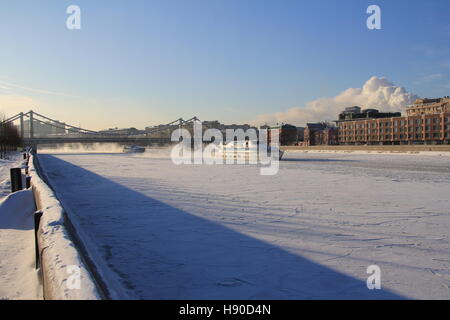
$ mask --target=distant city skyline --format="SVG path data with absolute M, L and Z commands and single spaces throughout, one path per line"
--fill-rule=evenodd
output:
M 180 117 L 198 116 L 202 120 L 217 120 L 227 124 L 285 122 L 301 125 L 306 121 L 335 120 L 337 110 L 352 103 L 393 110 L 417 97 L 442 97 L 450 94 L 450 23 L 447 18 L 450 2 L 442 0 L 430 1 L 293 1 L 222 0 L 152 1 L 44 1 L 34 2 L 20 0 L 0 3 L 0 37 L 2 44 L 0 55 L 0 112 L 9 115 L 33 110 L 71 124 L 94 130 L 116 127 L 134 127 L 138 128 L 165 123 Z M 81 8 L 82 30 L 67 30 L 66 25 L 66 8 L 73 3 Z M 382 30 L 367 30 L 367 6 L 377 4 L 382 11 Z

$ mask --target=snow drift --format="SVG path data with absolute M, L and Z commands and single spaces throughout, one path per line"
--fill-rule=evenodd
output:
M 42 299 L 42 288 L 39 278 L 38 272 L 35 268 L 34 224 L 33 217 L 35 210 L 35 204 L 32 192 L 31 190 L 23 190 L 13 193 L 11 193 L 2 200 L 0 200 L 0 293 L 0 300 L 7 299 L 11 299 L 15 300 L 22 299 Z

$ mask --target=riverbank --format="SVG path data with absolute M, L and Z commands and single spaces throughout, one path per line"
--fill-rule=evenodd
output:
M 318 153 L 322 152 L 327 153 L 384 153 L 421 154 L 425 155 L 430 154 L 450 155 L 450 145 L 372 145 L 368 146 L 364 145 L 341 145 L 337 146 L 282 146 L 281 149 L 287 151 L 301 151 L 305 152 Z

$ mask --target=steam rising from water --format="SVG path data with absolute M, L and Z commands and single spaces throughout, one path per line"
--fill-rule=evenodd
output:
M 65 143 L 61 144 L 38 145 L 38 153 L 54 154 L 69 153 L 77 153 L 81 154 L 92 153 L 92 154 L 99 153 L 109 153 L 126 154 L 122 152 L 125 144 L 115 143 Z M 136 157 L 155 158 L 169 158 L 170 156 L 172 146 L 147 145 L 145 153 L 130 153 L 125 155 Z
M 61 144 L 38 145 L 38 153 L 123 153 L 123 145 L 116 143 L 65 143 Z

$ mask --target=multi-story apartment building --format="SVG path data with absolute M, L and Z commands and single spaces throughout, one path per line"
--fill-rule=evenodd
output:
M 279 141 L 280 145 L 284 146 L 293 145 L 297 145 L 303 142 L 304 136 L 304 127 L 297 127 L 293 125 L 287 124 L 280 124 L 282 125 L 271 126 L 273 127 L 267 126 L 263 126 L 259 129 L 267 129 L 268 133 L 268 143 L 271 143 L 272 132 L 276 131 L 279 136 Z
M 328 123 L 308 123 L 304 131 L 304 141 L 303 146 L 329 145 L 338 145 L 338 129 L 334 126 Z
M 341 117 L 337 122 L 339 130 L 339 144 L 450 144 L 450 97 L 445 97 L 436 99 L 417 99 L 413 105 L 407 106 L 406 111 L 406 116 L 389 116 L 389 114 L 384 114 L 380 117 L 373 116 L 361 117 L 354 117 L 350 120 Z

